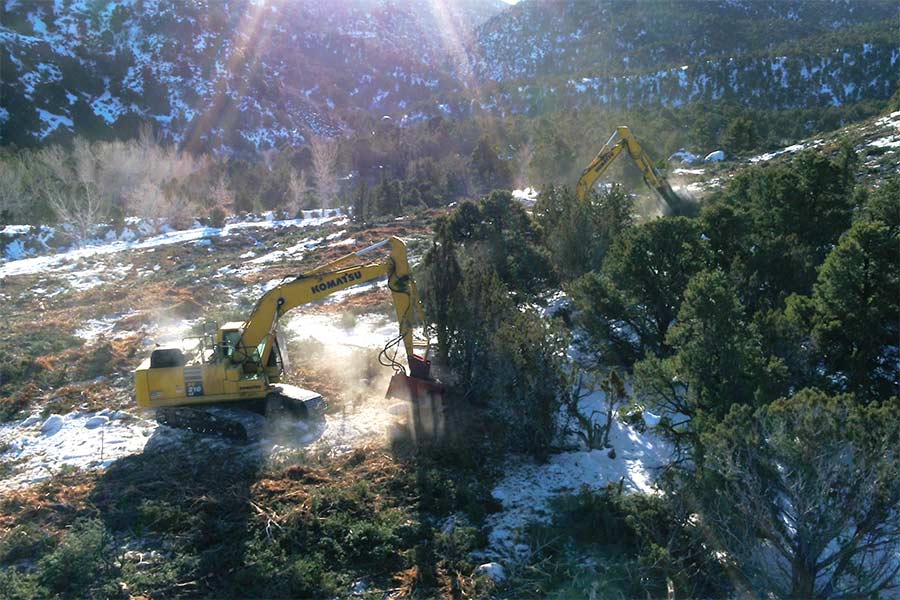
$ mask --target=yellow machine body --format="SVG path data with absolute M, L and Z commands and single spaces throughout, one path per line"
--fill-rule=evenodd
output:
M 288 280 L 263 295 L 246 321 L 228 323 L 200 339 L 196 347 L 187 354 L 180 348 L 157 348 L 135 371 L 135 394 L 138 405 L 144 407 L 182 406 L 266 398 L 274 383 L 280 383 L 284 368 L 276 333 L 276 326 L 280 317 L 293 308 L 322 299 L 335 292 L 386 276 L 399 323 L 398 341 L 402 341 L 407 355 L 409 376 L 401 365 L 394 364 L 398 378 L 415 379 L 408 387 L 414 391 L 424 384 L 437 393 L 443 388 L 429 377 L 429 360 L 416 354 L 413 336 L 414 324 L 424 321 L 424 311 L 409 267 L 405 244 L 400 238 L 392 237 Z M 388 258 L 375 262 L 357 264 L 364 255 L 384 247 L 390 250 Z

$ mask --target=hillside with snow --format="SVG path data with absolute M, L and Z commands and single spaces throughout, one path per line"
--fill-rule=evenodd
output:
M 75 131 L 97 138 L 134 135 L 139 120 L 152 120 L 173 140 L 195 149 L 257 150 L 285 142 L 296 144 L 309 134 L 334 135 L 346 127 L 346 120 L 358 112 L 402 115 L 440 92 L 460 85 L 452 74 L 473 26 L 506 6 L 499 0 L 484 2 L 461 1 L 421 10 L 415 2 L 359 0 L 337 4 L 308 1 L 282 2 L 239 0 L 202 4 L 180 0 L 111 0 L 98 3 L 57 1 L 53 3 L 7 0 L 0 29 L 3 105 L 0 114 L 0 139 L 6 144 L 32 145 L 69 137 Z
M 300 145 L 310 133 L 333 136 L 388 114 L 407 126 L 434 116 L 524 113 L 596 105 L 618 108 L 652 105 L 675 107 L 699 101 L 719 101 L 774 108 L 841 105 L 889 97 L 895 88 L 900 45 L 895 35 L 900 17 L 895 4 L 882 2 L 700 2 L 689 0 L 665 6 L 615 2 L 594 7 L 585 3 L 524 1 L 510 8 L 498 0 L 419 4 L 402 0 L 360 0 L 332 3 L 235 0 L 203 6 L 181 0 L 106 0 L 100 3 L 6 1 L 0 32 L 0 139 L 4 144 L 33 145 L 65 140 L 76 132 L 94 138 L 133 137 L 141 121 L 150 121 L 170 139 L 194 151 L 250 153 L 284 144 Z

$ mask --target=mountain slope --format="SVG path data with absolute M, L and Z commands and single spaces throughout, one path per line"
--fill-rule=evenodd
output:
M 152 121 L 164 136 L 193 150 L 242 154 L 273 146 L 302 143 L 309 134 L 335 135 L 387 114 L 408 125 L 438 115 L 465 117 L 477 109 L 494 115 L 533 114 L 593 105 L 621 108 L 657 105 L 675 107 L 699 101 L 726 102 L 774 109 L 848 104 L 888 98 L 896 87 L 900 9 L 895 3 L 866 0 L 861 2 L 741 2 L 734 0 L 659 2 L 602 2 L 526 0 L 510 8 L 498 0 L 462 0 L 420 3 L 413 0 L 348 0 L 337 3 L 308 0 L 225 0 L 211 4 L 180 0 L 55 0 L 51 3 L 6 0 L 0 36 L 0 143 L 27 146 L 64 141 L 77 132 L 94 139 L 135 136 L 141 122 Z
M 453 52 L 462 53 L 468 30 L 506 5 L 499 1 L 460 0 L 445 10 L 440 2 L 426 7 L 407 0 L 356 0 L 337 4 L 312 1 L 227 0 L 206 4 L 177 0 L 130 0 L 93 2 L 58 0 L 54 4 L 8 1 L 0 33 L 2 73 L 2 142 L 28 144 L 64 138 L 74 129 L 93 137 L 130 134 L 142 118 L 156 121 L 173 139 L 202 147 L 241 149 L 302 140 L 305 131 L 330 135 L 343 127 L 345 117 L 356 111 L 395 112 L 434 95 L 437 90 L 455 87 Z
M 526 0 L 480 27 L 473 53 L 476 72 L 481 79 L 501 82 L 500 96 L 514 112 L 531 112 L 589 104 L 677 106 L 698 100 L 727 101 L 777 108 L 850 103 L 866 99 L 887 99 L 896 85 L 900 44 L 895 32 L 900 24 L 900 6 L 876 1 L 847 3 L 841 0 L 826 2 L 759 2 L 679 0 L 675 2 L 605 2 L 595 7 L 575 0 L 542 2 Z

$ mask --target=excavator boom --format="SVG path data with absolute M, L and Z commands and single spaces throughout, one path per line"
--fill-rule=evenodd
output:
M 625 150 L 640 170 L 647 185 L 657 191 L 666 203 L 673 207 L 680 205 L 681 201 L 666 180 L 653 165 L 653 161 L 644 150 L 627 126 L 619 126 L 589 165 L 584 170 L 576 186 L 576 196 L 581 200 L 586 199 L 590 191 L 616 158 Z

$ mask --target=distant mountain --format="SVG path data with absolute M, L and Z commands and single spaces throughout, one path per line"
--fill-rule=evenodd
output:
M 896 2 L 865 0 L 766 1 L 710 0 L 644 1 L 524 0 L 511 8 L 500 0 L 342 0 L 338 2 L 315 0 L 5 0 L 0 27 L 0 143 L 27 146 L 66 140 L 76 132 L 94 138 L 134 135 L 142 121 L 154 121 L 165 136 L 192 149 L 246 154 L 273 145 L 300 143 L 310 133 L 332 135 L 386 114 L 405 124 L 440 115 L 464 117 L 475 111 L 534 114 L 592 104 L 616 106 L 647 105 L 678 106 L 699 100 L 736 102 L 773 108 L 841 104 L 888 97 L 895 89 L 898 75 L 900 7 Z
M 806 0 L 622 0 L 598 2 L 579 0 L 525 0 L 480 26 L 472 54 L 478 78 L 502 83 L 499 96 L 513 111 L 536 111 L 582 104 L 608 104 L 612 105 L 657 104 L 675 106 L 699 100 L 730 100 L 747 104 L 780 108 L 825 104 L 837 105 L 872 98 L 887 98 L 894 91 L 900 70 L 900 4 L 889 1 Z
M 174 140 L 200 147 L 239 150 L 301 140 L 305 132 L 331 134 L 343 128 L 345 117 L 355 112 L 400 113 L 410 105 L 456 87 L 473 28 L 507 6 L 500 0 L 455 0 L 451 2 L 419 2 L 415 0 L 344 0 L 337 2 L 314 0 L 219 0 L 207 3 L 190 0 L 6 0 L 0 27 L 0 137 L 3 143 L 30 144 L 63 139 L 75 131 L 94 137 L 130 134 L 142 119 L 156 121 Z

